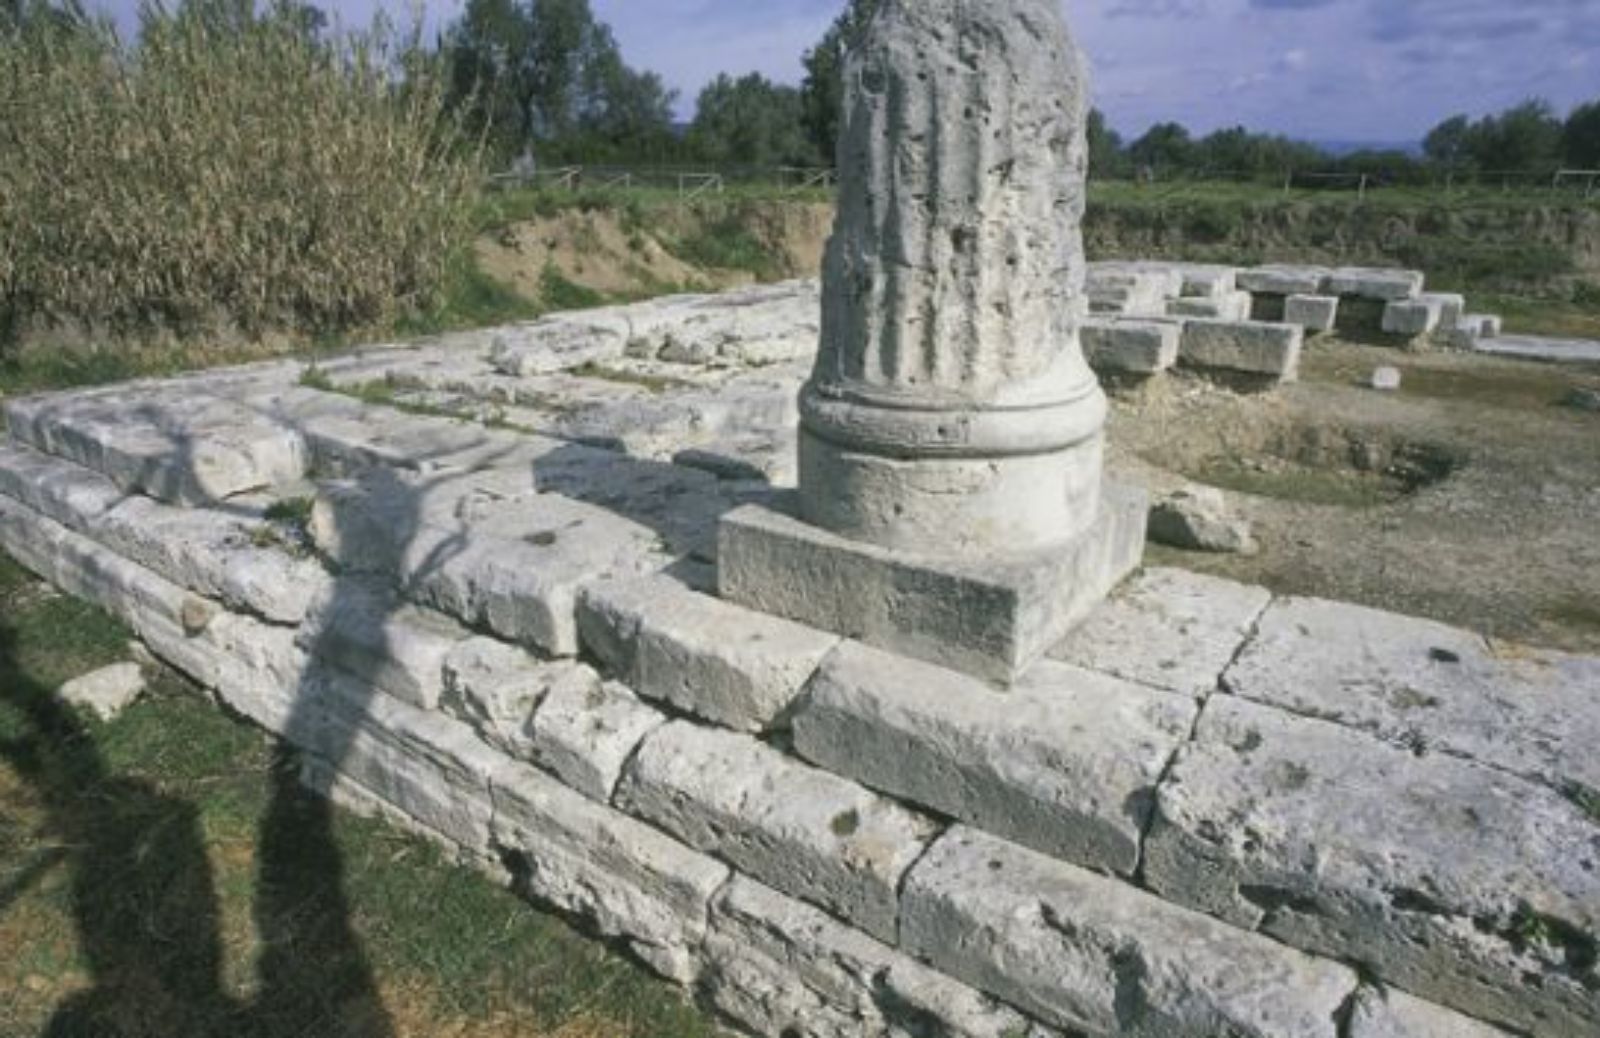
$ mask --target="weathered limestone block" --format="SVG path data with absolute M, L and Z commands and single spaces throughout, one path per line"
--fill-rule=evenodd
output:
M 1425 277 L 1422 271 L 1378 268 L 1340 267 L 1328 273 L 1321 292 L 1334 297 L 1351 296 L 1388 302 L 1415 298 L 1422 292 Z
M 1349 1038 L 1509 1038 L 1507 1032 L 1470 1018 L 1416 998 L 1398 990 L 1363 986 L 1356 998 L 1348 1032 Z
M 1304 329 L 1297 325 L 1251 321 L 1233 322 L 1196 319 L 1185 323 L 1181 344 L 1181 359 L 1186 363 L 1198 367 L 1229 370 L 1249 374 L 1271 376 L 1283 382 L 1296 381 L 1304 337 Z
M 121 489 L 100 473 L 20 445 L 0 445 L 0 493 L 59 523 L 80 531 L 88 524 L 121 502 L 126 495 Z
M 1149 513 L 1148 537 L 1153 542 L 1192 551 L 1232 554 L 1255 554 L 1258 550 L 1249 520 L 1234 513 L 1225 493 L 1218 488 L 1195 484 L 1180 487 L 1153 501 Z
M 1246 321 L 1250 319 L 1253 307 L 1253 297 L 1249 292 L 1233 291 L 1214 296 L 1196 297 L 1183 297 L 1168 301 L 1164 309 L 1167 316 L 1175 318 L 1199 318 L 1232 321 Z
M 112 721 L 144 692 L 146 683 L 139 663 L 125 662 L 101 668 L 68 681 L 57 690 L 58 697 L 69 705 L 89 711 L 103 721 Z
M 579 792 L 601 802 L 609 803 L 627 761 L 648 734 L 667 722 L 666 715 L 640 701 L 633 692 L 619 684 L 566 681 L 552 687 L 533 717 L 530 759 Z
M 1446 332 L 1455 330 L 1464 316 L 1466 304 L 1463 295 L 1452 293 L 1426 293 L 1416 298 L 1431 305 L 1436 304 L 1439 310 L 1439 330 Z
M 451 652 L 471 635 L 445 616 L 412 606 L 382 584 L 349 576 L 334 582 L 313 607 L 297 638 L 303 649 L 409 704 L 429 710 L 438 708 L 444 689 L 444 665 Z
M 1010 692 L 998 693 L 974 679 L 846 642 L 825 661 L 794 721 L 796 750 L 807 759 L 882 792 L 926 806 L 1044 852 L 1094 868 L 1129 874 L 1138 866 L 1140 841 L 1160 775 L 1189 732 L 1197 707 L 1191 699 L 1050 661 L 1040 663 Z
M 1323 333 L 1333 331 L 1336 325 L 1340 300 L 1337 295 L 1291 295 L 1285 299 L 1285 323 L 1302 326 L 1307 332 Z
M 536 493 L 528 475 L 515 477 L 526 487 L 512 491 L 496 486 L 493 472 L 439 481 L 406 482 L 380 471 L 358 484 L 336 484 L 322 488 L 309 528 L 318 547 L 345 567 L 394 576 L 412 599 L 495 634 L 561 657 L 577 653 L 576 601 L 580 589 L 589 582 L 649 573 L 669 564 L 656 531 L 604 507 L 570 499 L 558 492 Z
M 895 940 L 899 881 L 937 830 L 934 823 L 829 772 L 808 767 L 750 737 L 676 721 L 648 736 L 618 791 L 618 805 L 775 888 L 818 905 L 883 941 Z
M 723 598 L 822 630 L 844 633 L 868 644 L 1007 684 L 1050 649 L 1139 563 L 1142 558 L 1147 504 L 1141 491 L 1107 484 L 1095 528 L 1063 548 L 969 560 L 908 555 L 839 537 L 771 509 L 747 506 L 724 517 L 719 528 L 718 583 Z
M 1342 965 L 1314 958 L 1162 901 L 1138 889 L 958 825 L 939 840 L 910 873 L 903 896 L 902 945 L 906 952 L 1053 1025 L 1095 1035 L 1135 1035 L 1155 1038 L 1278 1037 L 1335 1038 L 1340 1007 L 1356 988 L 1356 976 Z
M 1561 1038 L 1592 1034 L 1600 1024 L 1596 943 L 1600 936 L 1600 822 L 1557 794 L 1504 772 L 1442 754 L 1417 755 L 1344 727 L 1217 695 L 1208 702 L 1196 734 L 1160 788 L 1156 816 L 1145 844 L 1144 877 L 1162 896 L 1271 935 L 1292 946 L 1362 964 L 1376 978 L 1470 1015 Z
M 758 1034 L 804 1036 L 808 1038 L 898 1038 L 934 1034 L 950 1038 L 1044 1038 L 1043 1029 L 1034 1030 L 1020 1014 L 833 919 L 821 911 L 736 875 L 714 902 L 704 950 L 706 965 L 701 981 L 713 1006 Z
M 653 577 L 638 581 L 592 585 L 580 595 L 578 624 L 585 645 L 625 683 L 641 695 L 666 701 L 679 709 L 731 728 L 753 732 L 767 731 L 780 720 L 828 652 L 839 642 L 839 637 L 743 608 L 694 591 L 670 577 Z
M 533 322 L 496 329 L 491 338 L 490 360 L 497 371 L 516 377 L 526 377 L 573 369 L 589 363 L 623 356 L 631 330 L 627 320 L 598 311 L 586 315 L 574 314 L 555 315 Z
M 1236 276 L 1237 288 L 1254 293 L 1287 296 L 1301 294 L 1322 294 L 1324 285 L 1332 273 L 1325 267 L 1272 264 L 1254 268 L 1241 269 Z
M 237 403 L 174 385 L 127 389 L 116 397 L 99 394 L 61 394 L 7 401 L 5 410 L 12 439 L 102 473 L 124 491 L 136 491 L 173 504 L 202 504 L 303 479 L 309 458 L 304 440 L 295 432 Z
M 526 895 L 588 919 L 605 935 L 624 938 L 642 959 L 662 974 L 681 983 L 692 983 L 698 970 L 695 953 L 705 935 L 710 899 L 729 878 L 729 868 L 634 819 L 579 794 L 530 766 L 508 763 L 490 778 L 494 809 L 493 832 L 497 848 L 514 859 L 520 887 Z
M 489 638 L 476 636 L 454 646 L 444 661 L 444 692 L 441 703 L 445 710 L 473 727 L 487 743 L 511 757 L 528 761 L 532 752 L 532 719 L 535 710 L 554 689 L 572 687 L 585 694 L 600 687 L 600 678 L 591 668 L 568 659 L 549 662 L 538 660 L 521 648 Z
M 707 298 L 675 310 L 672 321 L 653 329 L 646 353 L 677 364 L 739 364 L 755 366 L 809 358 L 816 353 L 820 319 L 820 302 L 817 282 L 799 281 L 772 285 L 761 285 Z M 641 337 L 635 336 L 633 351 L 641 351 Z
M 128 625 L 158 657 L 212 691 L 230 707 L 271 731 L 281 732 L 297 701 L 306 666 L 305 654 L 295 646 L 295 631 L 217 610 L 214 604 L 10 499 L 0 498 L 0 546 L 25 566 L 67 592 L 94 603 Z
M 1144 572 L 1091 614 L 1051 655 L 1054 659 L 1160 689 L 1204 699 L 1218 689 L 1223 673 L 1250 635 L 1272 596 L 1264 589 L 1178 569 L 1152 569 Z
M 527 439 L 451 418 L 414 414 L 386 407 L 365 407 L 354 414 L 336 413 L 306 421 L 297 427 L 308 444 L 320 475 L 352 477 L 372 469 L 395 469 L 403 472 L 434 473 L 443 470 L 469 470 L 499 459 L 513 451 L 527 446 Z
M 478 857 L 489 857 L 491 842 L 490 823 L 494 813 L 490 797 L 490 777 L 506 759 L 477 738 L 468 726 L 442 714 L 399 701 L 361 682 L 335 673 L 322 673 L 311 680 L 307 693 L 323 708 L 298 711 L 286 737 L 386 804 Z
M 1438 752 L 1469 758 L 1565 790 L 1585 789 L 1600 794 L 1600 725 L 1600 659 L 1492 645 L 1476 634 L 1434 622 L 1331 601 L 1293 598 L 1277 601 L 1261 618 L 1258 633 L 1225 676 L 1226 688 L 1242 697 L 1372 733 L 1386 741 L 1416 752 Z
M 1384 309 L 1381 328 L 1385 333 L 1414 336 L 1430 335 L 1442 327 L 1442 305 L 1437 298 L 1423 296 L 1415 299 L 1389 303 Z
M 1132 320 L 1110 320 L 1091 318 L 1085 320 L 1080 329 L 1085 353 L 1090 365 L 1098 371 L 1112 371 L 1142 374 L 1154 374 L 1170 368 L 1177 360 L 1181 326 L 1175 323 Z
M 1132 316 L 1159 316 L 1164 314 L 1167 301 L 1178 296 L 1182 289 L 1183 277 L 1176 269 L 1121 262 L 1090 263 L 1086 273 L 1084 291 L 1089 303 L 1091 312 Z
M 1236 293 L 1238 288 L 1237 281 L 1238 269 L 1230 266 L 1207 264 L 1182 263 L 1174 265 L 1182 280 L 1180 293 L 1183 297 L 1196 298 L 1219 298 Z

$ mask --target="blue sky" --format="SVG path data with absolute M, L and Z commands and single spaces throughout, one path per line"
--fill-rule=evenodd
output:
M 1173 118 L 1200 132 L 1234 124 L 1318 140 L 1414 141 L 1448 114 L 1495 112 L 1533 95 L 1548 98 L 1563 113 L 1578 102 L 1600 97 L 1600 0 L 1064 0 L 1064 10 L 1094 69 L 1096 101 L 1121 131 L 1134 136 L 1155 122 Z M 631 65 L 656 70 L 681 93 L 680 109 L 688 116 L 699 88 L 718 72 L 759 71 L 783 82 L 799 82 L 801 53 L 818 39 L 843 6 L 843 0 L 591 0 L 598 15 L 612 26 Z M 381 0 L 328 0 L 320 6 L 349 24 L 363 22 Z M 462 0 L 427 0 L 429 23 L 443 22 L 459 11 Z M 137 0 L 100 0 L 119 16 L 134 7 Z

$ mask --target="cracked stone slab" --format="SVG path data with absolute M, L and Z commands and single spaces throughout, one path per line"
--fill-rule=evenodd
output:
M 348 568 L 392 576 L 412 599 L 506 639 L 538 648 L 553 656 L 573 656 L 579 648 L 575 607 L 580 589 L 590 582 L 633 577 L 659 570 L 674 561 L 664 550 L 660 533 L 612 508 L 567 497 L 540 484 L 541 474 L 526 470 L 476 473 L 440 480 L 403 480 L 383 471 L 358 482 L 325 485 L 314 509 L 309 530 L 319 549 Z M 646 507 L 662 510 L 667 504 L 658 500 Z
M 1278 264 L 1238 270 L 1236 277 L 1237 288 L 1251 292 L 1272 295 L 1321 294 L 1323 286 L 1332 272 L 1322 267 Z
M 121 394 L 61 394 L 7 401 L 5 411 L 12 439 L 101 473 L 124 491 L 135 491 L 172 504 L 204 504 L 302 479 L 306 473 L 309 450 L 298 433 L 237 403 L 178 385 L 128 389 Z
M 942 837 L 910 873 L 903 896 L 901 948 L 939 971 L 989 993 L 1052 1025 L 1097 1035 L 1134 1035 L 1155 1038 L 1275 1037 L 1336 1038 L 1340 1008 L 1358 985 L 1354 972 L 1163 901 L 1136 888 L 959 825 Z
M 819 911 L 741 876 L 735 876 L 714 902 L 704 950 L 706 964 L 701 983 L 713 1006 L 760 1035 L 803 1034 L 811 1038 L 909 1038 L 913 1035 L 937 1034 L 945 1038 L 1045 1038 L 1045 1032 L 1020 1014 L 957 981 L 947 978 Z M 939 1022 L 933 1031 L 927 1021 Z
M 1180 354 L 1183 361 L 1191 365 L 1274 377 L 1281 381 L 1291 382 L 1297 379 L 1305 332 L 1301 326 L 1253 321 L 1228 321 L 1197 318 L 1184 322 Z
M 1053 659 L 1160 689 L 1204 699 L 1218 688 L 1223 673 L 1249 637 L 1255 623 L 1272 599 L 1267 590 L 1178 569 L 1156 568 L 1139 574 L 1097 609 L 1051 653 Z
M 1347 1038 L 1511 1038 L 1507 1032 L 1417 998 L 1395 989 L 1382 989 L 1368 985 L 1362 988 L 1355 1001 Z
M 1324 281 L 1322 294 L 1333 296 L 1351 296 L 1387 302 L 1414 298 L 1422 292 L 1426 275 L 1420 271 L 1380 268 L 1340 267 L 1330 272 Z
M 846 642 L 826 659 L 794 719 L 796 751 L 818 765 L 877 790 L 931 808 L 1043 852 L 1090 867 L 1131 874 L 1138 864 L 1140 842 L 1160 775 L 1190 731 L 1198 706 L 1192 699 L 1049 660 L 1037 665 L 1008 693 L 961 674 Z
M 273 531 L 258 509 L 233 501 L 226 510 L 177 507 L 123 492 L 107 477 L 74 463 L 23 448 L 0 448 L 0 492 L 188 589 L 276 623 L 298 624 L 328 579 L 326 573 L 312 560 L 296 556 L 272 544 Z
M 230 707 L 271 731 L 281 731 L 296 707 L 307 666 L 306 655 L 295 645 L 295 631 L 219 610 L 210 602 L 58 523 L 8 499 L 0 498 L 0 546 L 26 567 L 63 590 L 97 605 L 126 624 L 158 657 L 214 693 Z
M 826 655 L 839 643 L 840 637 L 701 594 L 666 576 L 590 587 L 579 598 L 579 629 L 585 644 L 621 680 L 640 694 L 727 727 L 750 732 L 769 731 L 786 713 Z
M 498 849 L 514 858 L 519 888 L 525 895 L 588 919 L 605 935 L 626 939 L 637 955 L 663 975 L 683 983 L 692 983 L 698 970 L 695 953 L 705 936 L 710 900 L 729 878 L 729 868 L 623 813 L 593 801 L 528 765 L 505 764 L 490 778 L 494 813 L 493 830 Z
M 1157 812 L 1145 845 L 1145 881 L 1161 895 L 1310 951 L 1361 963 L 1378 978 L 1463 1013 L 1543 1034 L 1577 1037 L 1600 1029 L 1600 971 L 1595 952 L 1600 932 L 1600 821 L 1545 787 L 1459 758 L 1409 752 L 1347 728 L 1219 694 L 1208 701 L 1193 743 L 1186 747 L 1159 791 Z
M 1600 658 L 1565 655 L 1488 642 L 1479 635 L 1438 623 L 1330 601 L 1292 597 L 1275 603 L 1261 618 L 1259 632 L 1224 678 L 1229 690 L 1242 697 L 1368 732 L 1412 751 L 1445 753 L 1470 758 L 1564 790 L 1586 790 L 1600 796 L 1600 706 Z
M 488 637 L 474 637 L 455 646 L 444 660 L 444 693 L 440 706 L 475 729 L 485 742 L 511 757 L 528 761 L 532 752 L 532 720 L 535 709 L 554 690 L 572 686 L 584 692 L 599 686 L 600 678 L 591 668 L 571 660 L 541 661 L 523 649 Z
M 453 650 L 471 634 L 446 617 L 407 603 L 385 585 L 348 576 L 333 583 L 312 608 L 298 635 L 298 643 L 308 652 L 416 707 L 437 710 L 444 690 L 444 667 Z
M 564 681 L 552 687 L 536 711 L 531 724 L 530 759 L 561 778 L 568 786 L 600 802 L 610 803 L 624 766 L 644 738 L 668 721 L 665 715 L 641 701 L 632 691 L 615 682 Z
M 936 828 L 933 822 L 831 773 L 811 768 L 748 736 L 675 721 L 647 738 L 618 790 L 618 805 L 781 891 L 812 902 L 881 940 L 894 941 L 898 911 L 897 888 L 903 874 L 923 851 Z

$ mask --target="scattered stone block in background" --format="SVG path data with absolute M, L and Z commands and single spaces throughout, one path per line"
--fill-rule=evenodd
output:
M 1152 502 L 1147 531 L 1150 541 L 1186 550 L 1225 554 L 1253 554 L 1259 549 L 1251 535 L 1251 523 L 1233 514 L 1223 491 L 1214 487 L 1192 485 L 1175 491 Z
M 109 666 L 71 680 L 60 687 L 57 694 L 65 702 L 72 706 L 88 710 L 104 721 L 112 721 L 144 692 L 146 685 L 139 663 L 126 662 Z
M 1470 350 L 1476 348 L 1481 341 L 1499 338 L 1502 328 L 1502 320 L 1499 316 L 1480 314 L 1465 314 L 1457 322 L 1451 334 L 1451 345 L 1459 349 Z
M 1082 343 L 1087 361 L 1098 371 L 1148 375 L 1167 370 L 1177 361 L 1182 327 L 1178 323 L 1131 319 L 1088 318 L 1080 327 Z
M 1430 335 L 1441 329 L 1443 316 L 1442 303 L 1437 297 L 1422 296 L 1415 299 L 1392 302 L 1386 305 L 1382 319 L 1382 331 L 1389 334 L 1417 337 Z
M 1374 390 L 1389 392 L 1397 391 L 1401 388 L 1403 376 L 1399 369 L 1391 366 L 1383 366 L 1374 370 L 1369 383 Z
M 1254 293 L 1285 296 L 1303 294 L 1320 294 L 1330 272 L 1324 267 L 1278 264 L 1273 264 L 1239 270 L 1236 279 L 1238 288 Z
M 1425 280 L 1424 272 L 1383 268 L 1340 267 L 1330 272 L 1324 280 L 1322 291 L 1326 294 L 1337 297 L 1351 296 L 1388 302 L 1415 298 L 1422 292 Z
M 1300 326 L 1259 322 L 1228 322 L 1196 319 L 1185 324 L 1181 341 L 1180 358 L 1186 363 L 1197 367 L 1227 370 L 1246 374 L 1269 376 L 1283 382 L 1296 381 L 1305 332 Z
M 1176 318 L 1204 318 L 1233 321 L 1243 321 L 1251 319 L 1254 298 L 1250 293 L 1241 291 L 1229 291 L 1216 296 L 1204 297 L 1184 297 L 1168 301 L 1166 309 L 1168 316 Z
M 1182 280 L 1180 292 L 1183 297 L 1218 298 L 1236 293 L 1238 268 L 1220 265 L 1183 263 L 1174 265 Z
M 1300 325 L 1308 332 L 1320 333 L 1332 331 L 1336 324 L 1340 300 L 1338 296 L 1302 295 L 1293 295 L 1286 298 L 1284 319 L 1287 323 Z

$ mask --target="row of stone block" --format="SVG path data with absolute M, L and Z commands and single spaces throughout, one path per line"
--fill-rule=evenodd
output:
M 1180 362 L 1193 367 L 1269 378 L 1282 383 L 1297 379 L 1305 332 L 1299 325 L 1248 321 L 1230 321 L 1203 319 L 1088 318 L 1080 328 L 1087 361 L 1098 371 L 1145 375 L 1159 374 Z

